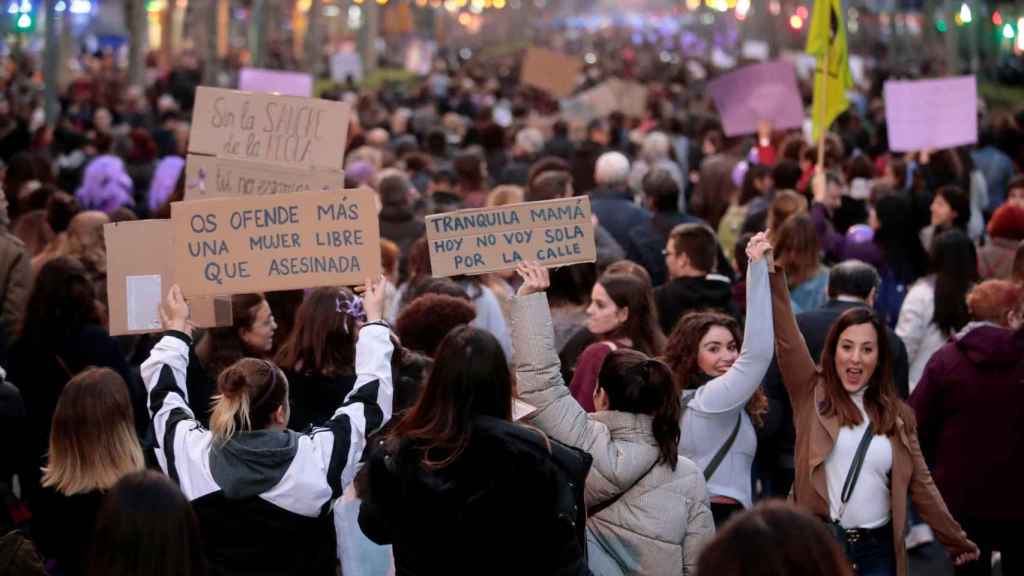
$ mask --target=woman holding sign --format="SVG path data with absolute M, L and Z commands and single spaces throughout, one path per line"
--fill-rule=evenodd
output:
M 680 407 L 679 393 L 668 366 L 636 350 L 620 349 L 610 353 L 600 369 L 594 401 L 599 411 L 589 415 L 565 388 L 553 342 L 552 322 L 545 292 L 550 283 L 547 271 L 538 265 L 524 263 L 517 268 L 524 281 L 513 304 L 513 340 L 516 352 L 515 363 L 520 397 L 537 409 L 527 419 L 555 439 L 586 450 L 595 458 L 583 493 L 588 510 L 587 546 L 590 569 L 596 574 L 686 574 L 694 572 L 699 551 L 713 535 L 714 527 L 703 477 L 694 463 L 678 455 Z
M 368 435 L 387 422 L 392 412 L 392 371 L 390 361 L 393 349 L 388 326 L 381 321 L 383 302 L 382 284 L 366 281 L 364 304 L 368 321 L 360 327 L 355 357 L 356 380 L 352 391 L 323 426 L 303 435 L 286 428 L 289 418 L 288 381 L 280 368 L 266 360 L 245 357 L 228 367 L 219 375 L 209 431 L 199 425 L 186 400 L 186 376 L 191 338 L 189 309 L 177 285 L 171 288 L 162 314 L 166 331 L 141 369 L 148 393 L 154 432 L 160 441 L 156 456 L 161 467 L 179 486 L 193 505 L 201 525 L 205 550 L 213 572 L 221 574 L 335 574 L 337 561 L 329 505 L 354 478 Z

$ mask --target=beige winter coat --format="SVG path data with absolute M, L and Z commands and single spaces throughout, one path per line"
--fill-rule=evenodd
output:
M 619 500 L 587 521 L 589 566 L 596 576 L 618 575 L 693 574 L 700 550 L 715 534 L 703 474 L 690 460 L 680 457 L 675 470 L 663 463 L 651 468 L 659 455 L 651 429 L 651 416 L 620 412 L 600 412 L 588 415 L 571 395 L 561 376 L 559 360 L 554 346 L 552 323 L 545 293 L 514 299 L 512 312 L 514 358 L 519 397 L 537 410 L 526 420 L 557 440 L 587 451 L 594 459 L 585 488 L 585 499 L 588 507 L 593 507 L 629 489 Z

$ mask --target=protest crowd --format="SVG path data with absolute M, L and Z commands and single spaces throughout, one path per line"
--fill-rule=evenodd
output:
M 41 95 L 29 60 L 5 62 L 0 103 L 0 226 L 0 430 L 0 574 L 102 575 L 689 574 L 872 576 L 913 574 L 913 551 L 929 546 L 943 550 L 944 570 L 959 575 L 1024 574 L 1024 504 L 1013 504 L 1024 470 L 1024 112 L 977 107 L 978 131 L 964 146 L 895 152 L 890 147 L 883 83 L 895 73 L 877 65 L 824 128 L 809 111 L 798 126 L 781 127 L 768 118 L 735 135 L 705 87 L 719 73 L 660 58 L 658 48 L 609 31 L 599 41 L 576 38 L 562 48 L 595 53 L 564 100 L 519 78 L 522 52 L 468 59 L 443 51 L 432 72 L 414 84 L 367 90 L 342 82 L 320 96 L 349 104 L 348 126 L 319 126 L 343 148 L 344 189 L 370 189 L 377 211 L 381 271 L 349 285 L 232 294 L 231 323 L 198 327 L 196 298 L 171 281 L 160 285 L 159 331 L 114 335 L 113 316 L 125 300 L 107 253 L 140 249 L 113 245 L 107 224 L 171 218 L 172 204 L 188 200 L 186 170 L 200 64 L 153 71 L 145 91 L 130 88 L 108 54 L 83 56 L 83 71 L 61 96 L 59 121 L 51 127 L 40 120 Z M 587 199 L 592 257 L 552 268 L 533 252 L 499 269 L 439 273 L 430 217 L 460 210 Z M 621 82 L 609 107 L 577 96 Z M 813 80 L 799 79 L 801 96 L 812 110 Z

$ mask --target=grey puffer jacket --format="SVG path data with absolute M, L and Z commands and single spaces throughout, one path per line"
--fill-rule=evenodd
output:
M 597 575 L 694 574 L 700 549 L 715 533 L 703 475 L 693 462 L 680 456 L 675 471 L 665 464 L 653 465 L 658 457 L 657 445 L 652 433 L 652 418 L 648 415 L 609 411 L 587 414 L 571 395 L 561 376 L 559 359 L 554 347 L 552 323 L 545 293 L 514 299 L 512 311 L 514 359 L 520 398 L 537 409 L 526 420 L 557 440 L 587 451 L 594 459 L 585 487 L 585 499 L 588 507 L 596 506 L 628 490 L 618 501 L 590 518 L 587 523 L 589 567 Z

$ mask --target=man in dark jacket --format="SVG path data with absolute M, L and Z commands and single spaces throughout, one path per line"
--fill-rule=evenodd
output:
M 667 335 L 671 333 L 678 320 L 688 312 L 711 309 L 738 316 L 732 301 L 730 282 L 726 277 L 714 274 L 719 248 L 715 233 L 705 224 L 687 223 L 676 226 L 671 232 L 665 248 L 665 259 L 670 281 L 655 290 L 655 298 L 662 330 Z
M 679 185 L 670 172 L 660 168 L 654 168 L 645 175 L 642 181 L 645 207 L 652 212 L 651 218 L 640 226 L 633 228 L 630 233 L 632 251 L 627 258 L 643 266 L 651 276 L 653 286 L 659 286 L 668 280 L 668 271 L 664 255 L 666 243 L 671 231 L 680 224 L 690 223 L 703 224 L 704 220 L 678 210 Z M 730 282 L 735 280 L 734 273 L 719 244 L 717 251 L 717 272 L 729 278 Z
M 595 168 L 598 160 L 608 149 L 609 135 L 607 123 L 604 119 L 595 119 L 587 126 L 587 139 L 579 145 L 573 156 L 571 170 L 575 189 L 582 193 L 590 193 L 597 185 L 595 178 Z
M 592 213 L 596 216 L 599 222 L 612 236 L 619 245 L 629 254 L 631 247 L 630 232 L 650 219 L 650 212 L 635 203 L 627 183 L 631 165 L 625 156 L 617 152 L 608 152 L 599 157 L 595 170 L 595 179 L 598 187 L 590 192 Z
M 828 288 L 829 301 L 820 308 L 796 315 L 797 323 L 812 358 L 819 359 L 832 325 L 847 310 L 860 307 L 872 308 L 881 280 L 874 266 L 858 260 L 848 260 L 834 266 L 830 272 Z M 773 477 L 772 490 L 777 495 L 786 496 L 793 479 L 793 449 L 795 441 L 792 408 L 777 363 L 774 359 L 765 377 L 764 386 L 770 405 L 768 419 L 759 439 L 759 454 L 768 461 L 762 465 Z M 895 333 L 887 327 L 887 338 L 891 354 L 894 384 L 901 398 L 907 399 L 909 363 L 905 345 Z

